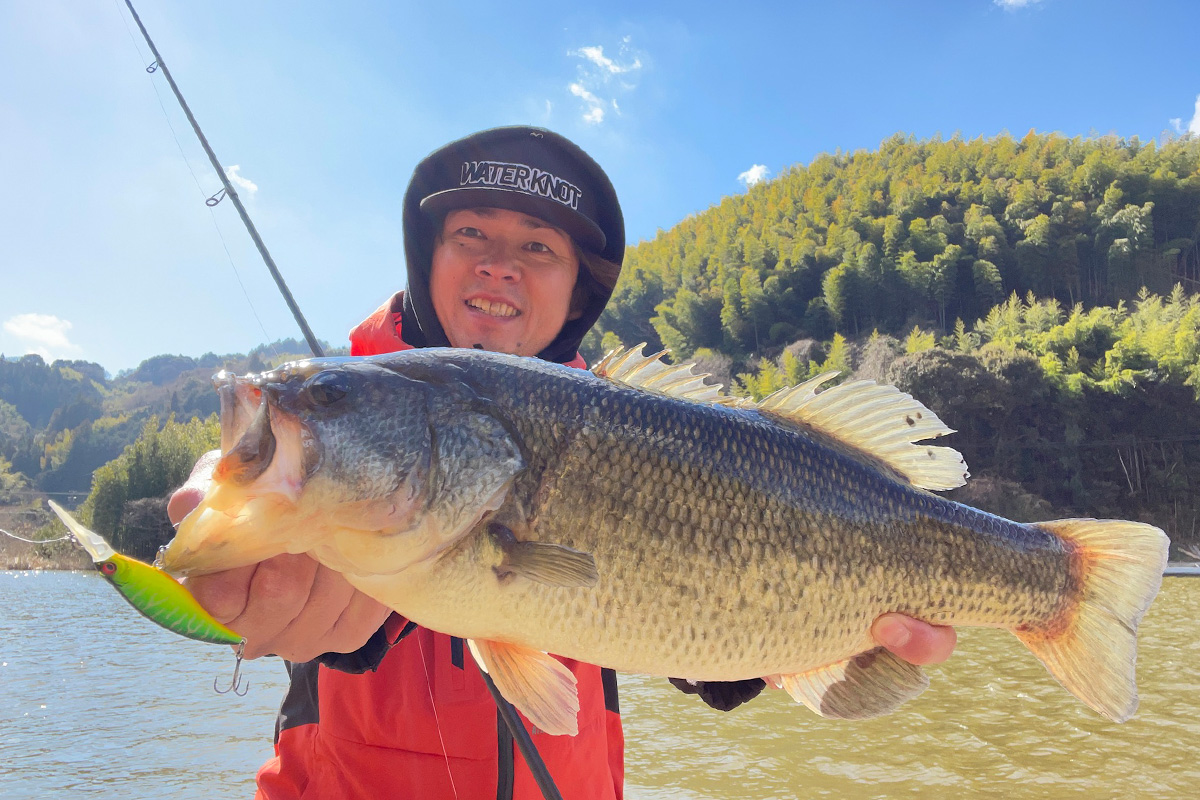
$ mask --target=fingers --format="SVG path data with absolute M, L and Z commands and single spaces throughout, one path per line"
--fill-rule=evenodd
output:
M 352 652 L 363 646 L 373 633 L 380 628 L 391 614 L 391 609 L 359 591 L 354 591 L 350 604 L 342 613 L 330 632 L 325 652 Z
M 338 573 L 323 566 L 307 555 L 284 554 L 254 565 L 190 579 L 187 583 L 194 596 L 219 620 L 247 639 L 244 656 L 251 660 L 271 653 L 293 661 L 306 661 L 326 652 L 350 652 L 361 647 L 386 619 L 390 610 L 355 589 Z
M 231 623 L 243 616 L 248 600 L 250 583 L 259 565 L 250 565 L 207 575 L 187 578 L 184 582 L 189 591 L 202 606 L 220 622 L 232 627 Z M 245 636 L 246 632 L 233 628 Z
M 880 616 L 873 625 L 871 631 L 873 638 L 880 644 L 901 658 L 914 664 L 920 665 L 941 663 L 950 657 L 956 644 L 957 636 L 955 629 L 951 627 L 931 625 L 900 614 L 889 613 Z
M 211 483 L 211 475 L 221 455 L 220 450 L 213 450 L 205 453 L 198 459 L 185 483 L 173 493 L 168 503 L 167 511 L 172 524 L 176 525 L 199 504 Z
M 239 616 L 230 621 L 229 626 L 247 638 L 246 658 L 256 658 L 273 653 L 292 660 L 308 660 L 295 657 L 291 650 L 298 633 L 293 627 L 290 642 L 286 635 L 292 626 L 296 625 L 309 601 L 317 573 L 318 562 L 305 555 L 284 554 L 267 560 L 257 565 L 249 585 L 245 609 Z
M 323 567 L 307 556 L 301 556 L 312 564 L 312 580 L 308 583 L 304 598 L 289 597 L 287 607 L 279 606 L 279 619 L 288 619 L 269 642 L 261 645 L 262 653 L 271 652 L 293 661 L 306 661 L 331 650 L 330 633 L 342 615 L 352 603 L 356 591 L 340 574 Z M 360 640 L 352 649 L 364 643 Z
M 167 505 L 167 512 L 172 525 L 178 526 L 184 517 L 199 505 L 204 495 L 204 490 L 185 485 L 172 493 Z

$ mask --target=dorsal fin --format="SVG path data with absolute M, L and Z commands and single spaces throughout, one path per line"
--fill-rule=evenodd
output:
M 837 372 L 827 372 L 797 386 L 778 390 L 757 404 L 758 410 L 810 426 L 835 439 L 882 461 L 900 473 L 914 486 L 932 490 L 947 490 L 963 485 L 968 474 L 962 455 L 954 448 L 914 443 L 954 432 L 923 404 L 894 387 L 867 380 L 852 381 L 817 392 L 818 387 L 836 376 Z
M 709 385 L 703 381 L 709 375 L 695 373 L 693 362 L 676 365 L 667 364 L 661 359 L 670 351 L 664 350 L 649 356 L 643 354 L 644 342 L 633 348 L 617 348 L 610 352 L 591 369 L 594 374 L 633 387 L 703 403 L 721 403 L 730 399 L 721 394 L 721 385 Z
M 839 373 L 827 372 L 798 385 L 779 390 L 757 403 L 745 398 L 732 398 L 722 394 L 719 387 L 703 383 L 704 376 L 693 372 L 694 364 L 668 365 L 662 360 L 667 350 L 648 356 L 643 354 L 644 343 L 634 348 L 616 348 L 591 369 L 596 375 L 634 387 L 698 402 L 751 408 L 812 428 L 891 467 L 916 487 L 932 490 L 945 490 L 964 485 L 968 472 L 960 452 L 948 447 L 914 443 L 954 432 L 923 404 L 894 387 L 865 380 L 849 382 L 818 392 L 818 388 Z

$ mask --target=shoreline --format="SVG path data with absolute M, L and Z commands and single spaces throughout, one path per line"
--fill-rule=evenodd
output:
M 21 553 L 5 552 L 0 555 L 0 571 L 82 571 L 94 568 L 93 563 L 82 550 L 62 556 L 49 558 L 35 552 Z M 35 551 L 38 545 L 27 545 L 30 551 Z

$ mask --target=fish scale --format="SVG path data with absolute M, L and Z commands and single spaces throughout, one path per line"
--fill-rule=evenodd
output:
M 1136 626 L 1158 589 L 1167 548 L 1163 532 L 1141 523 L 1087 520 L 1019 524 L 940 498 L 921 487 L 950 488 L 966 479 L 958 453 L 917 441 L 951 432 L 927 409 L 897 390 L 861 381 L 822 389 L 826 375 L 755 403 L 718 396 L 688 373 L 632 352 L 604 360 L 594 375 L 535 360 L 476 351 L 428 349 L 336 363 L 303 361 L 254 380 L 270 408 L 271 434 L 230 415 L 223 441 L 274 434 L 278 448 L 239 443 L 236 450 L 271 461 L 246 467 L 254 482 L 214 486 L 164 555 L 169 567 L 185 572 L 229 568 L 278 552 L 309 552 L 363 591 L 419 624 L 464 638 L 507 697 L 544 731 L 573 733 L 573 685 L 544 651 L 625 671 L 718 681 L 778 675 L 791 696 L 823 715 L 851 718 L 887 713 L 926 688 L 924 674 L 874 645 L 868 632 L 877 615 L 895 611 L 933 623 L 1006 627 L 1015 633 L 1071 691 L 1100 712 L 1121 721 L 1137 707 L 1133 673 Z M 287 445 L 300 431 L 312 447 Z
M 995 529 L 999 520 L 890 482 L 799 433 L 740 414 L 742 423 L 731 430 L 724 412 L 642 392 L 609 390 L 599 400 L 582 391 L 554 391 L 563 381 L 523 378 L 523 390 L 504 402 L 505 373 L 480 375 L 477 385 L 492 387 L 491 398 L 513 423 L 536 465 L 529 469 L 530 496 L 545 495 L 540 503 L 529 502 L 529 536 L 592 554 L 601 579 L 595 591 L 564 596 L 562 590 L 530 584 L 524 591 L 495 586 L 486 579 L 463 590 L 495 610 L 495 629 L 484 628 L 476 636 L 513 636 L 502 624 L 515 616 L 563 620 L 552 637 L 529 636 L 551 652 L 568 651 L 589 662 L 625 665 L 633 655 L 633 671 L 658 673 L 720 653 L 718 660 L 686 676 L 699 680 L 727 680 L 780 672 L 800 672 L 844 658 L 861 649 L 865 630 L 876 615 L 893 609 L 942 623 L 1009 625 L 1033 623 L 1057 613 L 1062 581 L 1021 609 L 1001 601 L 1016 594 L 1032 596 L 1031 576 L 1063 574 L 1064 550 L 1047 534 L 1031 553 L 1009 544 L 1037 538 L 1016 523 L 972 557 L 958 557 L 965 590 L 958 608 L 948 609 L 929 577 L 948 579 L 930 568 L 946 561 L 941 552 L 981 538 L 954 534 Z M 600 614 L 619 635 L 585 640 L 571 621 L 583 613 L 592 596 L 601 598 Z M 474 555 L 469 540 L 439 563 L 437 582 L 464 570 Z M 579 490 L 619 482 L 645 488 L 631 495 Z M 895 590 L 881 595 L 867 579 L 881 570 L 893 577 Z M 1010 582 L 981 584 L 970 577 L 977 573 L 1011 576 Z M 546 431 L 569 430 L 580 417 L 589 421 L 568 438 L 544 435 Z M 629 586 L 646 586 L 645 574 L 655 575 L 653 593 L 629 595 Z M 694 497 L 726 498 L 702 514 Z M 940 512 L 941 523 L 905 524 L 929 512 Z M 789 473 L 771 472 L 770 461 L 801 465 Z M 854 614 L 837 612 L 825 623 L 823 608 L 855 608 Z M 652 603 L 659 611 L 649 623 L 642 610 Z M 630 655 L 630 643 L 650 645 Z M 722 597 L 739 598 L 739 605 L 718 602 Z

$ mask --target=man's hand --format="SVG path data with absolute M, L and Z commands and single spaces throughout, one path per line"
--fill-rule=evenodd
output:
M 875 641 L 906 661 L 918 665 L 942 663 L 952 654 L 957 640 L 956 630 L 951 627 L 931 625 L 900 614 L 890 613 L 879 616 L 872 625 L 871 633 Z
M 245 658 L 254 659 L 271 653 L 293 661 L 308 661 L 325 652 L 350 652 L 360 648 L 388 617 L 391 610 L 353 588 L 341 574 L 322 565 L 307 555 L 283 554 L 253 565 L 188 579 L 185 584 L 195 597 L 214 617 L 246 638 Z M 174 525 L 199 504 L 211 482 L 211 473 L 221 454 L 212 450 L 198 460 L 187 482 L 172 494 L 168 504 L 168 515 Z

